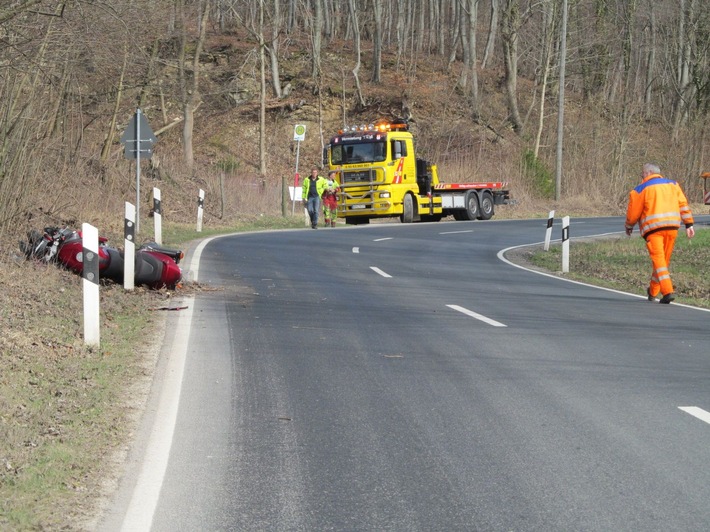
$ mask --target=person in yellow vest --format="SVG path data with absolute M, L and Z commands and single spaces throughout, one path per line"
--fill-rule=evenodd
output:
M 676 181 L 662 177 L 658 165 L 647 163 L 643 165 L 642 182 L 630 192 L 625 224 L 626 234 L 631 236 L 634 226 L 638 223 L 641 234 L 644 239 L 653 265 L 653 269 L 647 295 L 649 301 L 655 301 L 660 291 L 661 296 L 660 303 L 668 304 L 675 299 L 674 290 L 669 271 L 669 266 L 678 230 L 683 223 L 688 239 L 695 235 L 693 217 L 685 195 Z
M 302 199 L 309 215 L 312 229 L 317 229 L 321 198 L 326 186 L 326 180 L 319 173 L 318 169 L 315 165 L 311 170 L 311 175 L 305 179 L 302 188 Z
M 325 226 L 336 227 L 337 209 L 338 193 L 340 186 L 336 178 L 337 173 L 335 170 L 331 170 L 326 181 L 326 187 L 323 192 L 322 197 Z

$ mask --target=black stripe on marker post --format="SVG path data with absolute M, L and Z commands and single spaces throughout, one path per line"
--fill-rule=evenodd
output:
M 82 259 L 83 264 L 82 273 L 82 278 L 94 284 L 99 285 L 99 259 L 98 254 L 84 247 L 82 249 Z

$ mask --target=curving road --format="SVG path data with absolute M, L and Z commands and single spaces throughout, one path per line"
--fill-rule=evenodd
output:
M 650 304 L 644 297 L 591 287 L 522 269 L 505 261 L 501 250 L 544 240 L 545 220 L 370 225 L 372 226 L 243 234 L 208 240 L 193 254 L 191 275 L 207 288 L 185 302 L 189 309 L 171 314 L 160 370 L 162 377 L 117 500 L 102 527 L 107 530 L 355 530 L 686 531 L 710 529 L 710 396 L 709 313 L 681 305 Z M 571 220 L 572 238 L 623 230 L 621 218 Z

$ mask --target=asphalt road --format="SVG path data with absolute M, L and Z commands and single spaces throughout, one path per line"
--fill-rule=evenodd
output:
M 189 309 L 171 314 L 162 370 L 166 383 L 156 392 L 149 433 L 134 460 L 134 474 L 124 481 L 123 494 L 104 528 L 176 530 L 302 530 L 665 531 L 710 530 L 710 314 L 677 304 L 651 304 L 643 297 L 588 286 L 521 269 L 505 261 L 501 250 L 544 240 L 545 220 L 384 225 L 244 234 L 207 240 L 191 260 L 199 282 L 208 288 L 186 302 Z M 571 220 L 572 238 L 623 230 L 621 218 Z

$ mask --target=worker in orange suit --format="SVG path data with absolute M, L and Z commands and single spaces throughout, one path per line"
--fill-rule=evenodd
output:
M 668 304 L 675 299 L 674 288 L 670 277 L 669 266 L 678 230 L 683 223 L 688 238 L 692 238 L 695 234 L 693 217 L 686 198 L 677 182 L 663 177 L 658 166 L 646 162 L 643 167 L 641 183 L 630 192 L 625 224 L 626 234 L 630 236 L 634 226 L 638 223 L 641 234 L 644 239 L 653 265 L 653 271 L 647 293 L 648 301 L 655 301 L 660 291 L 661 296 L 660 303 Z

